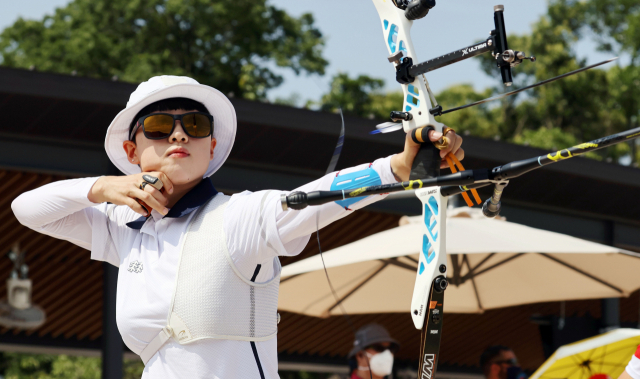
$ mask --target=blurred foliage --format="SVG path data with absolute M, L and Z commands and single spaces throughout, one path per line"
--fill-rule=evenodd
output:
M 100 379 L 102 370 L 101 365 L 101 359 L 97 357 L 86 357 L 63 355 L 33 354 L 19 353 L 0 353 L 0 377 L 7 379 Z M 140 359 L 130 360 L 126 359 L 123 363 L 123 379 L 139 379 L 142 375 L 144 365 Z
M 640 3 L 636 0 L 591 0 L 587 1 L 569 0 L 556 0 L 554 4 L 554 12 L 550 13 L 553 17 L 562 18 L 568 11 L 574 18 L 570 25 L 575 32 L 589 35 L 597 40 L 600 51 L 613 52 L 617 54 L 625 53 L 629 55 L 634 66 L 638 65 L 638 59 L 640 55 Z
M 299 93 L 295 92 L 291 93 L 288 97 L 282 98 L 283 97 L 278 97 L 272 102 L 275 104 L 288 106 L 293 107 L 299 107 L 301 102 L 301 96 Z
M 144 363 L 139 359 L 135 359 L 133 360 L 124 360 L 123 365 L 123 379 L 137 379 L 141 378 L 144 368 Z
M 92 357 L 80 357 L 64 355 L 47 355 L 33 354 L 11 353 L 2 353 L 2 368 L 4 379 L 99 379 L 101 375 L 101 359 Z
M 586 61 L 577 55 L 576 44 L 586 38 L 595 38 L 600 50 L 629 55 L 631 64 L 623 66 L 618 62 L 587 71 L 498 101 L 458 111 L 439 117 L 439 121 L 455 128 L 460 133 L 486 138 L 491 138 L 548 149 L 559 149 L 635 127 L 638 123 L 640 96 L 640 2 L 628 0 L 552 0 L 549 4 L 548 12 L 532 25 L 532 33 L 525 35 L 509 35 L 509 47 L 537 56 L 535 64 L 527 61 L 513 69 L 514 83 L 512 87 L 504 87 L 492 56 L 486 53 L 477 59 L 485 73 L 496 80 L 496 86 L 478 92 L 469 84 L 451 86 L 435 95 L 439 104 L 448 109 L 519 88 L 586 66 Z M 363 76 L 351 79 L 343 73 L 334 77 L 331 91 L 322 98 L 320 109 L 333 111 L 340 107 L 355 115 L 388 119 L 390 110 L 401 110 L 402 96 L 400 92 L 382 93 L 383 81 Z M 637 163 L 640 159 L 640 153 L 634 144 L 621 144 L 608 149 L 590 153 L 590 157 L 597 159 L 618 159 L 626 155 Z
M 281 84 L 283 79 L 268 67 L 276 66 L 292 69 L 297 75 L 301 72 L 323 74 L 327 62 L 322 56 L 324 41 L 322 34 L 314 25 L 314 17 L 309 13 L 296 18 L 262 0 L 238 0 L 231 2 L 216 0 L 74 0 L 40 20 L 27 20 L 20 18 L 0 34 L 0 63 L 4 66 L 23 68 L 34 67 L 39 70 L 109 79 L 115 76 L 124 81 L 141 82 L 155 75 L 187 75 L 219 89 L 223 92 L 250 99 L 264 99 L 267 91 Z
M 349 78 L 348 74 L 340 73 L 332 78 L 330 91 L 327 94 L 323 95 L 319 104 L 309 103 L 306 106 L 314 106 L 319 105 L 320 110 L 334 112 L 341 108 L 344 113 L 364 117 L 376 117 L 380 118 L 380 107 L 388 103 L 394 104 L 390 94 L 385 94 L 380 91 L 384 85 L 384 81 L 380 79 L 376 79 L 365 75 L 361 75 L 354 79 Z M 388 117 L 388 112 L 384 117 Z
M 19 353 L 0 353 L 0 378 L 7 379 L 101 379 L 101 359 L 97 357 L 83 357 L 64 355 L 32 354 Z M 123 379 L 140 379 L 145 365 L 138 359 L 131 360 L 125 359 L 123 363 Z M 297 372 L 285 371 L 279 374 L 282 379 L 334 379 L 335 375 L 321 373 Z
M 458 133 L 472 135 L 485 138 L 493 138 L 500 135 L 499 124 L 498 119 L 500 114 L 495 109 L 489 108 L 492 104 L 484 104 L 451 113 L 439 117 L 438 121 L 455 128 Z M 437 102 L 446 109 L 484 99 L 492 95 L 492 89 L 487 89 L 481 92 L 476 92 L 471 85 L 464 84 L 449 87 L 436 95 Z

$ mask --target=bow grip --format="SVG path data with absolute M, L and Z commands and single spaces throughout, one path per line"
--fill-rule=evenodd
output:
M 410 180 L 429 178 L 440 176 L 440 164 L 441 162 L 440 151 L 427 137 L 428 131 L 435 129 L 432 127 L 425 127 L 412 130 L 411 132 L 411 136 L 414 142 L 420 143 L 420 148 L 413 162 L 410 174 Z

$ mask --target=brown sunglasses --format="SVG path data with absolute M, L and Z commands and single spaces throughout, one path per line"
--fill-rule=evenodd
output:
M 132 142 L 137 131 L 142 125 L 143 133 L 147 139 L 157 140 L 168 138 L 173 132 L 175 128 L 175 121 L 179 120 L 185 133 L 192 138 L 203 138 L 211 136 L 213 133 L 214 120 L 212 115 L 201 112 L 191 112 L 183 114 L 177 115 L 165 113 L 155 113 L 140 117 L 129 135 Z

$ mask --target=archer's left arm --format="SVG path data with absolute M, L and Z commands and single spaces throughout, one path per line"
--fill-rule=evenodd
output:
M 273 277 L 273 264 L 268 263 L 279 255 L 292 256 L 299 254 L 307 244 L 312 233 L 321 228 L 352 213 L 356 210 L 383 199 L 386 195 L 377 195 L 361 198 L 355 198 L 302 209 L 283 211 L 279 197 L 290 192 L 271 190 L 273 191 L 245 192 L 234 195 L 225 211 L 225 222 L 224 227 L 227 232 L 227 243 L 230 254 L 239 271 L 248 279 L 254 275 L 256 282 L 263 282 Z M 355 188 L 370 185 L 389 184 L 408 179 L 411 166 L 419 145 L 408 139 L 402 153 L 357 166 L 331 173 L 301 187 L 295 190 L 307 192 L 318 190 L 342 189 Z M 459 159 L 463 159 L 463 151 L 459 147 L 462 141 L 450 131 L 447 135 L 451 140 L 451 148 L 443 151 L 445 153 L 453 150 Z M 437 140 L 441 137 L 438 133 L 431 133 L 430 138 Z M 261 269 L 257 270 L 258 264 Z

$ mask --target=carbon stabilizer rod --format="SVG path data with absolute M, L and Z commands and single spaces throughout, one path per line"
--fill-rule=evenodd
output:
M 370 186 L 354 189 L 330 191 L 314 191 L 307 193 L 299 191 L 294 192 L 288 195 L 282 195 L 281 200 L 282 206 L 284 210 L 290 209 L 299 210 L 311 206 L 324 204 L 330 202 L 343 200 L 355 197 L 360 197 L 378 194 L 382 194 L 442 185 L 464 185 L 473 183 L 483 176 L 487 182 L 489 170 L 483 169 L 479 170 L 469 170 L 452 174 L 438 176 L 434 178 L 411 180 L 397 183 L 382 185 Z
M 586 153 L 640 137 L 640 127 L 601 138 L 552 153 L 531 158 L 512 162 L 490 169 L 478 169 L 462 171 L 454 174 L 443 175 L 432 178 L 413 180 L 397 183 L 363 187 L 354 189 L 331 191 L 315 191 L 307 193 L 299 191 L 281 197 L 281 205 L 284 210 L 291 209 L 298 210 L 313 206 L 355 197 L 359 197 L 418 189 L 427 187 L 442 186 L 441 191 L 442 196 L 449 196 L 463 192 L 473 188 L 479 188 L 495 183 L 503 182 L 544 166 L 572 158 Z
M 498 182 L 508 180 L 519 176 L 535 169 L 584 154 L 588 152 L 611 146 L 622 142 L 634 140 L 640 136 L 640 128 L 635 128 L 630 130 L 598 139 L 572 147 L 537 157 L 516 161 L 500 166 L 494 168 L 490 175 L 492 182 Z M 490 183 L 475 183 L 475 184 L 459 186 L 446 186 L 441 188 L 441 195 L 446 196 L 458 194 L 473 188 L 479 188 L 492 184 Z

